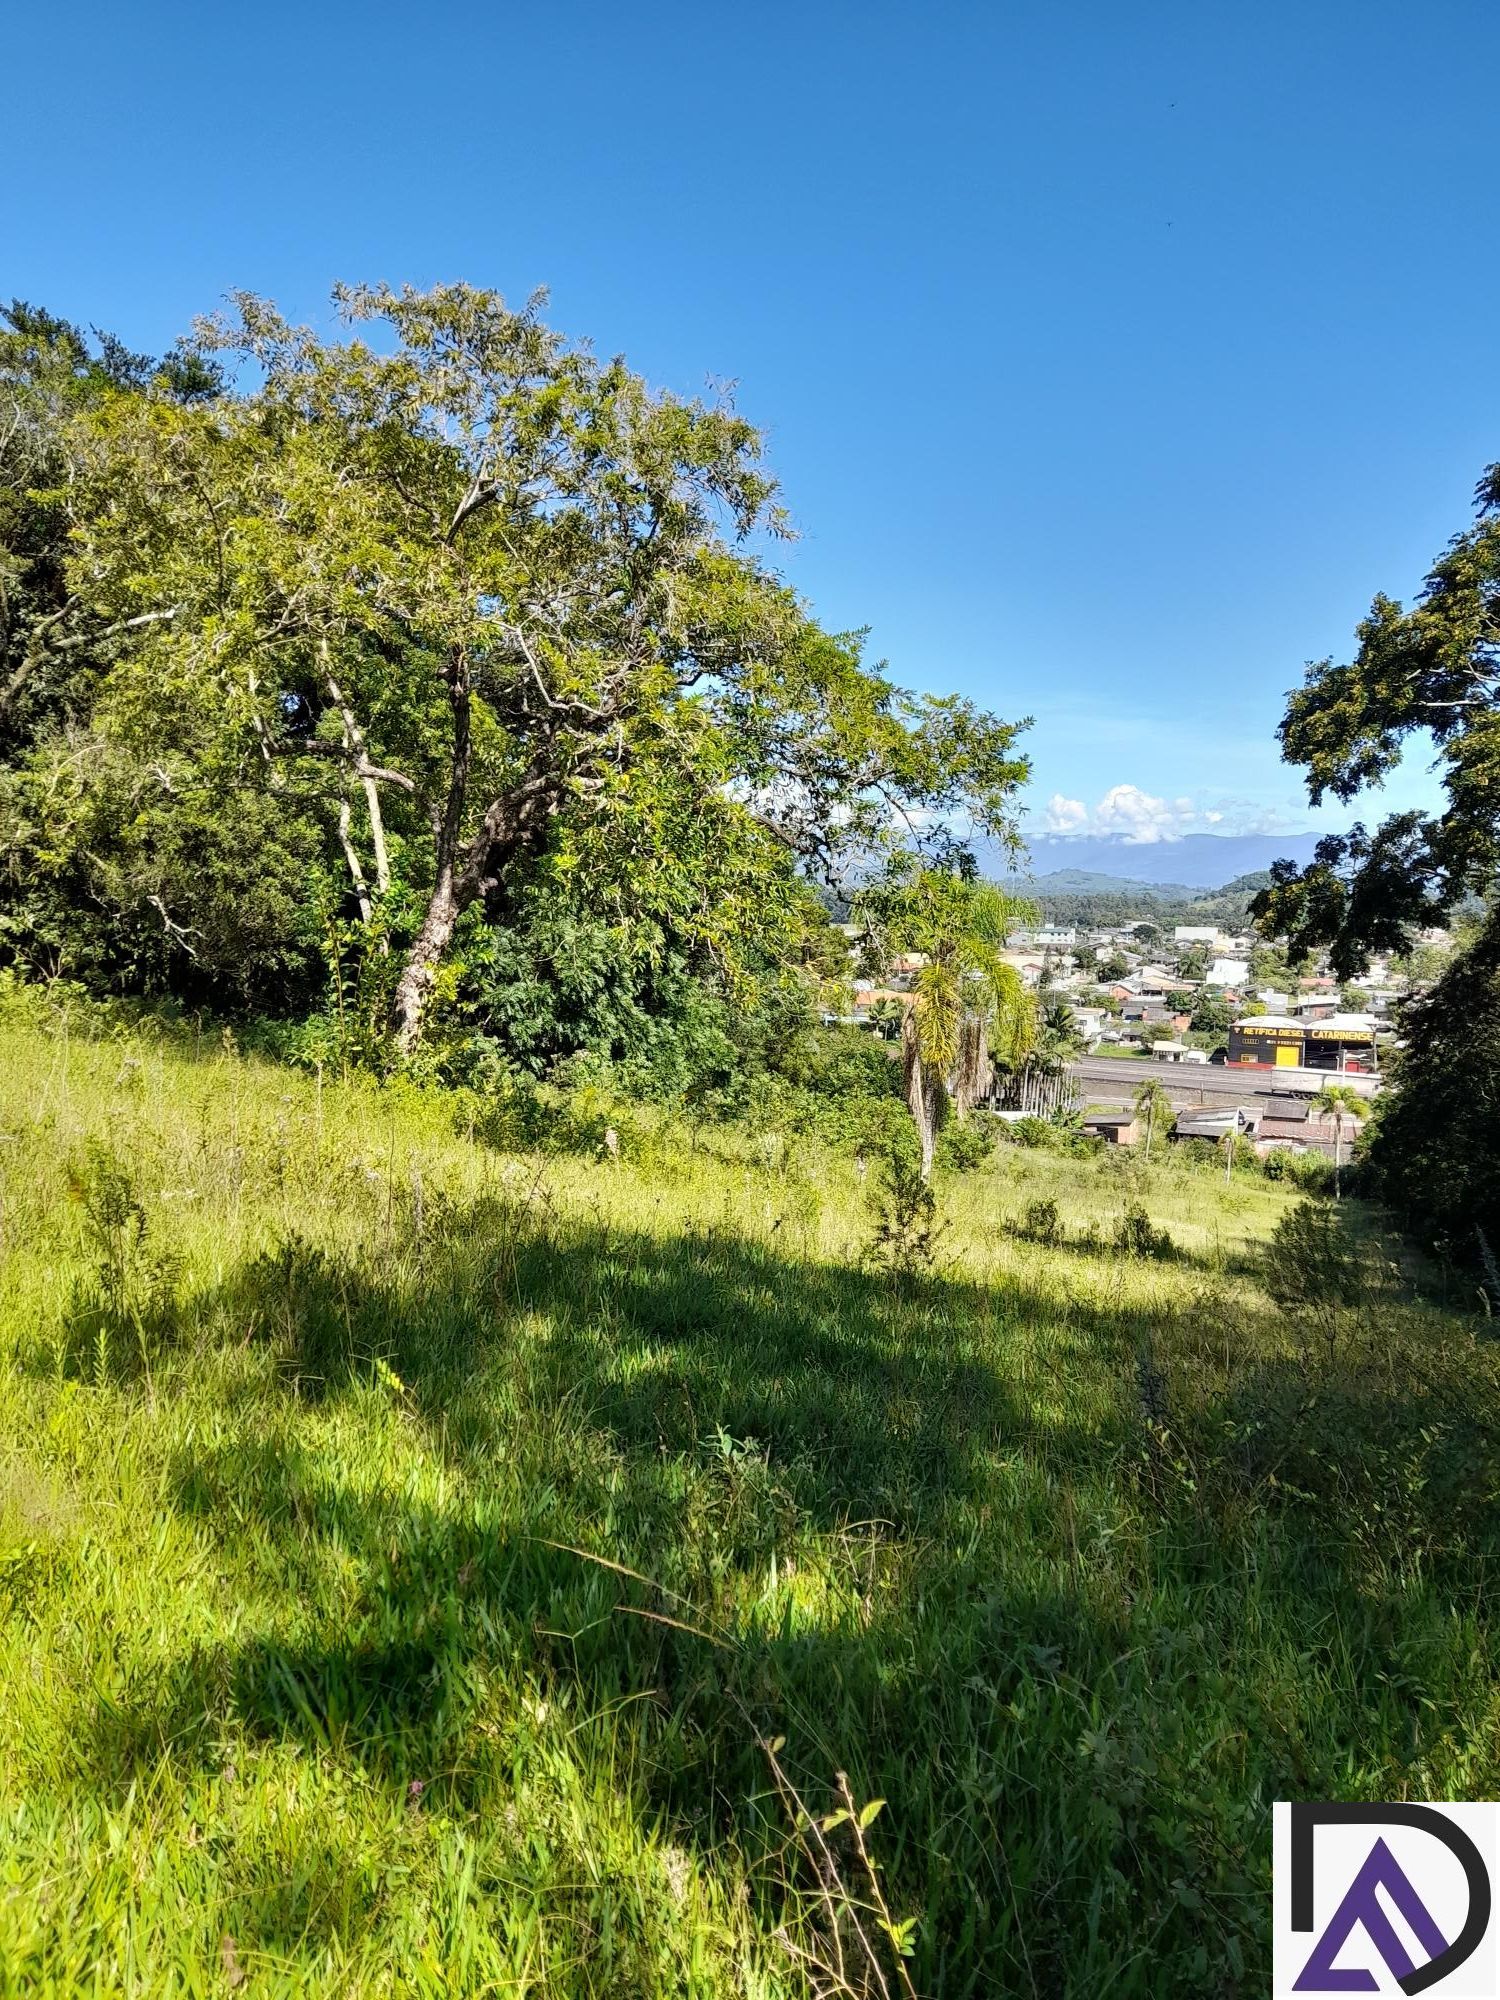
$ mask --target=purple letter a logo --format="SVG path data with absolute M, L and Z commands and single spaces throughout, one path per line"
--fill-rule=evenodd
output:
M 1450 1946 L 1383 1838 L 1377 1838 L 1291 1990 L 1307 1994 L 1377 1991 L 1374 1975 L 1365 1967 L 1338 1968 L 1333 1962 L 1355 1928 L 1362 1928 L 1405 1994 L 1411 1997 L 1443 1981 L 1472 1955 L 1488 1930 L 1493 1899 L 1488 1873 L 1478 1848 L 1458 1824 L 1434 1807 L 1402 1803 L 1291 1803 L 1291 1927 L 1294 1932 L 1314 1931 L 1314 1832 L 1317 1825 L 1403 1826 L 1438 1839 L 1463 1866 L 1470 1902 L 1462 1928 Z M 1416 1968 L 1377 1896 L 1382 1887 L 1428 1955 L 1426 1964 Z
M 1337 1968 L 1333 1962 L 1354 1929 L 1362 1926 L 1395 1978 L 1405 1981 L 1416 1968 L 1378 1899 L 1376 1889 L 1383 1886 L 1431 1960 L 1445 1952 L 1448 1944 L 1383 1839 L 1377 1839 L 1296 1981 L 1294 1990 L 1305 1992 L 1376 1991 L 1376 1980 L 1365 1967 Z

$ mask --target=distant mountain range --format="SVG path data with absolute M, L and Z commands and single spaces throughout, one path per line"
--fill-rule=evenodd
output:
M 1310 832 L 1284 835 L 1227 835 L 1193 834 L 1174 840 L 1134 843 L 1094 836 L 1060 837 L 1040 835 L 1029 842 L 1030 863 L 1019 873 L 1023 880 L 1064 893 L 1106 893 L 1149 885 L 1154 896 L 1169 900 L 1185 900 L 1202 891 L 1218 888 L 1239 876 L 1267 869 L 1275 859 L 1287 858 L 1303 866 L 1311 860 L 1319 835 Z M 999 857 L 981 854 L 981 867 L 1000 876 L 1012 873 Z
M 1125 876 L 1084 869 L 1068 868 L 1006 878 L 1006 886 L 1015 893 L 1035 898 L 1102 896 L 1129 896 L 1141 902 L 1188 903 L 1200 897 L 1204 891 L 1181 882 L 1147 883 Z

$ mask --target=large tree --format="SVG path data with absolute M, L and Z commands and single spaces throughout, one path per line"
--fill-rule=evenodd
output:
M 1344 980 L 1363 971 L 1372 950 L 1402 951 L 1420 926 L 1442 921 L 1467 895 L 1492 891 L 1500 858 L 1500 466 L 1491 466 L 1477 485 L 1475 521 L 1439 556 L 1410 609 L 1382 593 L 1358 628 L 1356 657 L 1345 665 L 1326 660 L 1308 666 L 1304 685 L 1291 694 L 1279 734 L 1286 760 L 1306 768 L 1309 799 L 1351 801 L 1395 769 L 1412 737 L 1427 733 L 1437 746 L 1447 806 L 1436 816 L 1410 811 L 1390 816 L 1372 831 L 1357 822 L 1348 833 L 1322 839 L 1308 868 L 1279 861 L 1251 909 L 1267 934 L 1286 933 L 1295 954 L 1326 946 L 1335 972 Z
M 1427 734 L 1437 746 L 1447 803 L 1439 815 L 1404 812 L 1320 841 L 1310 867 L 1279 861 L 1251 908 L 1263 933 L 1286 933 L 1294 958 L 1323 946 L 1341 980 L 1362 972 L 1373 950 L 1407 954 L 1419 927 L 1450 920 L 1455 909 L 1474 895 L 1490 903 L 1490 916 L 1426 998 L 1406 1011 L 1394 1096 L 1377 1122 L 1369 1155 L 1375 1183 L 1429 1239 L 1471 1255 L 1493 1225 L 1495 1191 L 1500 1182 L 1500 1118 L 1493 1053 L 1500 915 L 1494 900 L 1500 855 L 1500 466 L 1491 466 L 1477 485 L 1475 520 L 1439 555 L 1411 608 L 1381 594 L 1358 629 L 1358 649 L 1349 664 L 1315 663 L 1290 699 L 1280 733 L 1285 756 L 1306 769 L 1310 798 L 1349 801 L 1393 770 L 1412 738 Z
M 401 1045 L 417 1043 L 464 920 L 498 918 L 546 864 L 620 881 L 671 910 L 690 943 L 726 968 L 800 897 L 797 872 L 907 843 L 943 845 L 952 815 L 1008 838 L 1012 795 L 1026 768 L 1010 726 L 956 697 L 907 696 L 862 659 L 859 638 L 823 632 L 768 560 L 785 523 L 753 429 L 734 409 L 657 393 L 618 361 L 603 362 L 491 293 L 454 285 L 423 294 L 359 288 L 337 295 L 349 333 L 323 340 L 251 297 L 200 333 L 202 350 L 234 372 L 242 390 L 198 403 L 141 392 L 89 407 L 73 527 L 72 587 L 137 639 L 109 692 L 116 729 L 144 750 L 170 741 L 185 712 L 218 730 L 217 768 L 274 795 L 285 771 L 321 788 L 361 915 L 392 948 L 391 1024 Z
M 1465 950 L 1455 954 L 1432 987 L 1405 1011 L 1403 1046 L 1395 1062 L 1396 1087 L 1378 1100 L 1368 1159 L 1376 1189 L 1413 1231 L 1452 1255 L 1489 1265 L 1488 1287 L 1491 1309 L 1500 1308 L 1500 1292 L 1493 1283 L 1493 1259 L 1500 1254 L 1500 924 L 1491 923 Z
M 102 600 L 71 556 L 89 508 L 85 477 L 97 420 L 125 400 L 180 413 L 220 393 L 222 382 L 210 361 L 179 351 L 157 360 L 23 301 L 0 309 L 0 954 L 35 971 L 81 975 L 103 986 L 261 999 L 318 965 L 299 907 L 321 836 L 294 795 L 271 801 L 240 792 L 232 814 L 225 811 L 225 771 L 202 753 L 222 737 L 216 720 L 180 707 L 171 717 L 170 739 L 148 746 L 115 704 L 131 682 L 140 643 L 176 614 L 171 602 L 123 609 Z

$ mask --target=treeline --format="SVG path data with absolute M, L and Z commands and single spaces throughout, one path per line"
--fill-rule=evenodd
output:
M 1130 891 L 1079 891 L 1053 890 L 1043 881 L 1031 884 L 1020 881 L 1011 886 L 1037 903 L 1049 924 L 1090 928 L 1115 928 L 1135 922 L 1150 922 L 1167 931 L 1178 925 L 1215 926 L 1237 932 L 1248 925 L 1251 902 L 1257 893 L 1272 883 L 1269 871 L 1242 875 L 1215 892 L 1187 899 L 1162 899 L 1146 888 Z
M 0 961 L 25 975 L 273 1021 L 294 1052 L 459 1077 L 609 1065 L 642 1092 L 729 1094 L 786 1059 L 848 961 L 814 884 L 838 879 L 851 857 L 885 879 L 963 863 L 941 828 L 960 819 L 993 837 L 1012 837 L 1014 791 L 1027 772 L 1014 727 L 959 698 L 908 695 L 862 657 L 860 637 L 826 631 L 773 566 L 788 525 L 755 430 L 732 406 L 673 398 L 489 293 L 457 285 L 422 294 L 364 287 L 339 293 L 340 333 L 323 339 L 250 296 L 158 358 L 19 302 L 0 314 Z

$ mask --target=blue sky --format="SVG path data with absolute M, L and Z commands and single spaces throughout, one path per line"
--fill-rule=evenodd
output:
M 134 347 L 162 346 L 232 286 L 267 292 L 297 317 L 323 318 L 335 278 L 470 279 L 518 296 L 546 284 L 555 321 L 678 390 L 733 378 L 741 408 L 762 424 L 801 534 L 785 568 L 833 626 L 861 626 L 903 684 L 965 690 L 1007 715 L 1033 714 L 1034 818 L 1144 834 L 1338 824 L 1345 813 L 1310 814 L 1272 739 L 1283 696 L 1309 657 L 1340 653 L 1375 589 L 1409 596 L 1500 448 L 1500 265 L 1493 177 L 1500 12 L 1485 0 L 1342 4 L 785 5 L 280 5 L 249 10 L 80 3 L 64 17 L 12 10 L 1 79 L 0 289 L 113 328 Z M 1411 759 L 1373 808 L 1432 801 L 1433 783 Z

